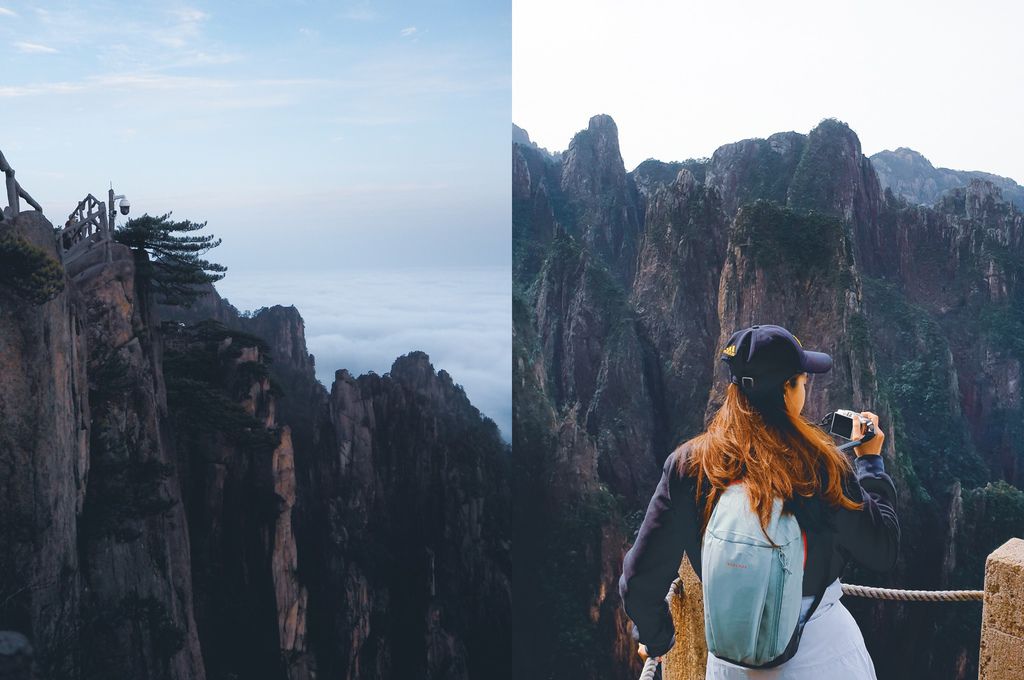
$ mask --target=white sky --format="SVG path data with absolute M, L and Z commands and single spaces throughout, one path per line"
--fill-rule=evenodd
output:
M 564 150 L 575 132 L 586 127 L 591 115 L 605 112 L 616 120 L 627 171 L 651 156 L 666 161 L 711 155 L 719 145 L 791 129 L 805 134 L 826 116 L 842 119 L 858 134 L 865 155 L 905 145 L 924 154 L 937 167 L 991 172 L 1024 181 L 1024 3 L 991 0 L 976 2 L 870 0 L 862 2 L 707 0 L 699 2 L 513 0 L 513 121 L 527 130 L 534 141 L 552 151 Z

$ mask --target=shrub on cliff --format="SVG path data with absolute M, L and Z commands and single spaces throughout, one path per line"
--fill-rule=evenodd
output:
M 146 214 L 128 221 L 124 227 L 115 231 L 114 239 L 138 252 L 147 252 L 150 258 L 139 258 L 137 263 L 139 273 L 153 284 L 158 303 L 189 307 L 203 292 L 197 285 L 215 282 L 223 278 L 228 268 L 199 257 L 222 242 L 213 235 L 191 235 L 191 233 L 206 228 L 206 222 L 198 223 L 187 220 L 170 221 L 171 212 L 158 217 Z
M 20 238 L 5 235 L 0 238 L 0 284 L 8 287 L 18 296 L 36 304 L 42 304 L 56 297 L 64 289 L 64 273 L 59 263 L 42 249 Z

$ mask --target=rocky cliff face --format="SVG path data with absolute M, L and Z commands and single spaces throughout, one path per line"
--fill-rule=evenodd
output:
M 1021 327 L 1021 214 L 987 181 L 952 191 L 934 208 L 915 207 L 884 191 L 854 132 L 838 121 L 826 120 L 807 135 L 789 132 L 723 146 L 710 159 L 671 163 L 649 160 L 625 174 L 610 119 L 596 116 L 557 163 L 518 143 L 513 152 L 514 290 L 514 431 L 517 438 L 517 489 L 545 498 L 544 511 L 517 510 L 517 575 L 524 562 L 523 581 L 563 577 L 556 618 L 534 636 L 544 655 L 536 664 L 583 668 L 586 678 L 639 672 L 614 587 L 623 553 L 648 501 L 660 464 L 675 445 L 700 431 L 718 405 L 726 374 L 716 352 L 733 330 L 756 323 L 780 323 L 835 358 L 834 370 L 813 380 L 805 411 L 811 418 L 842 406 L 875 411 L 892 426 L 885 453 L 900 490 L 904 548 L 898 569 L 885 577 L 852 569 L 846 580 L 914 588 L 981 587 L 977 559 L 1005 539 L 1007 522 L 1024 521 L 1014 488 L 984 486 L 996 479 L 1019 485 L 1020 347 L 1013 330 Z M 881 677 L 969 676 L 977 666 L 976 613 L 966 606 L 940 620 L 918 608 L 862 602 L 849 605 L 861 621 Z M 538 616 L 551 594 L 540 587 L 517 589 L 517 602 L 532 603 Z M 979 506 L 999 508 L 993 530 L 978 538 Z
M 157 306 L 135 264 L 142 255 L 111 244 L 94 248 L 67 266 L 64 291 L 46 304 L 34 304 L 0 286 L 0 354 L 10 377 L 0 389 L 2 514 L 0 518 L 0 627 L 28 633 L 42 678 L 385 678 L 393 672 L 428 678 L 481 676 L 490 665 L 510 666 L 510 529 L 509 448 L 444 370 L 436 371 L 419 351 L 397 359 L 390 374 L 353 377 L 342 369 L 331 394 L 317 381 L 297 309 L 276 306 L 244 318 L 212 290 L 190 310 Z M 36 213 L 24 213 L 0 235 L 38 244 L 56 260 L 50 223 Z
M 83 508 L 89 468 L 90 415 L 88 378 L 86 374 L 85 307 L 73 289 L 66 289 L 53 300 L 39 306 L 17 296 L 0 286 L 0 359 L 4 376 L 0 383 L 0 514 L 0 628 L 36 632 L 35 647 L 46 668 L 56 676 L 69 674 L 79 661 L 77 657 L 82 584 L 79 553 L 77 519 Z M 50 258 L 58 258 L 49 223 L 34 212 L 0 223 L 3 237 L 18 238 L 42 248 Z

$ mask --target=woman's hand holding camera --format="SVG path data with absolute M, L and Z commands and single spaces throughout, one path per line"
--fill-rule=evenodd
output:
M 857 457 L 872 454 L 880 454 L 885 437 L 884 432 L 880 429 L 878 416 L 870 412 L 864 411 L 860 413 L 861 418 L 855 418 L 853 424 L 852 440 L 858 440 L 862 438 L 866 430 L 866 426 L 869 420 L 873 423 L 875 434 L 873 438 L 862 444 L 853 448 L 854 452 Z

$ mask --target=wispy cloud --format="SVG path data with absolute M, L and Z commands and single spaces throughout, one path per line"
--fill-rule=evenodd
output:
M 410 27 L 408 27 L 401 29 L 400 33 L 402 37 L 408 37 L 413 35 L 417 33 L 417 29 L 414 25 Z
M 33 54 L 51 54 L 56 53 L 59 51 L 52 47 L 36 43 L 24 42 L 16 42 L 12 45 L 22 53 Z
M 200 36 L 202 25 L 210 16 L 206 13 L 194 8 L 180 8 L 168 11 L 173 23 L 156 33 L 155 39 L 162 44 L 175 48 L 183 48 Z
M 222 91 L 276 87 L 312 86 L 329 84 L 330 81 L 318 79 L 271 79 L 233 80 L 216 78 L 143 74 L 119 74 L 92 77 L 81 81 L 66 81 L 17 86 L 0 86 L 0 98 L 20 97 L 56 94 L 67 94 L 111 89 L 136 90 L 213 90 Z
M 342 10 L 339 16 L 343 19 L 354 21 L 370 21 L 376 19 L 378 15 L 376 11 L 372 9 L 367 1 L 363 0 L 357 2 L 351 3 Z
M 0 16 L 4 16 L 17 17 L 17 13 L 9 9 L 4 7 L 0 7 Z

